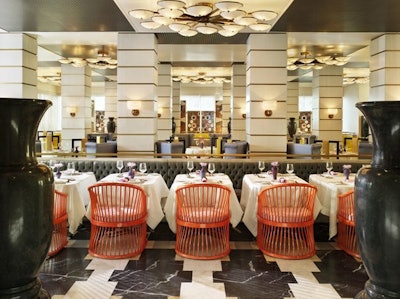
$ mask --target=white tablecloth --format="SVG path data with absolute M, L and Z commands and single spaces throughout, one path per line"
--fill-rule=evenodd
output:
M 201 182 L 199 174 L 191 173 L 192 178 L 188 178 L 187 174 L 178 174 L 175 179 L 172 185 L 164 208 L 165 216 L 171 230 L 175 233 L 176 231 L 176 189 L 181 186 L 190 183 L 199 183 Z M 231 189 L 230 200 L 230 211 L 231 215 L 230 222 L 234 228 L 237 226 L 241 220 L 243 213 L 236 195 L 234 190 L 232 182 L 228 176 L 224 174 L 215 174 L 212 176 L 207 176 L 207 183 L 219 183 L 230 188 Z
M 258 196 L 259 192 L 264 188 L 273 184 L 280 184 L 279 181 L 275 182 L 272 180 L 272 176 L 264 173 L 262 174 L 248 174 L 243 177 L 241 196 L 240 204 L 244 211 L 243 222 L 249 230 L 254 236 L 257 236 L 257 218 Z M 283 178 L 287 182 L 308 183 L 295 175 L 280 175 L 278 179 Z M 314 218 L 317 217 L 321 207 L 317 199 L 314 205 Z
M 169 193 L 169 190 L 166 184 L 161 175 L 156 173 L 145 175 L 136 174 L 135 179 L 128 181 L 131 183 L 137 184 L 142 187 L 145 191 L 147 196 L 147 211 L 148 209 L 147 225 L 154 230 L 164 217 L 161 199 L 167 197 Z M 122 177 L 118 177 L 118 174 L 110 174 L 101 180 L 101 182 L 120 182 Z M 91 215 L 90 205 L 89 204 L 86 214 L 86 218 L 90 219 Z
M 88 187 L 96 183 L 96 178 L 94 174 L 90 172 L 91 173 L 84 173 L 77 175 L 67 175 L 63 173 L 60 179 L 55 179 L 55 189 L 68 194 L 67 205 L 68 222 L 69 226 L 69 231 L 71 234 L 75 234 L 85 215 L 86 211 L 85 207 L 89 204 L 90 200 L 88 191 Z
M 337 222 L 338 200 L 338 194 L 344 193 L 353 189 L 354 189 L 354 184 L 355 174 L 350 175 L 350 179 L 347 183 L 343 174 L 339 173 L 335 175 L 317 174 L 313 174 L 309 176 L 309 183 L 314 185 L 318 188 L 317 197 L 321 205 L 321 213 L 329 217 L 329 238 L 334 237 L 337 233 Z

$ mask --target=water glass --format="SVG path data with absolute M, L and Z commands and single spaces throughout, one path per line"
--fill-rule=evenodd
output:
M 142 162 L 139 164 L 139 171 L 143 174 L 147 171 L 147 167 L 146 163 Z
M 327 161 L 326 164 L 326 168 L 329 175 L 332 170 L 333 168 L 333 163 L 331 161 Z
M 187 168 L 189 172 L 188 176 L 189 175 L 190 177 L 190 173 L 194 168 L 194 166 L 193 161 L 188 161 L 187 164 Z
M 294 167 L 292 163 L 288 163 L 286 167 L 286 170 L 289 175 L 291 175 L 294 171 Z
M 67 167 L 67 173 L 69 174 L 73 174 L 75 171 L 75 166 L 74 162 L 68 162 Z
M 118 160 L 116 164 L 117 169 L 119 170 L 119 174 L 118 177 L 122 177 L 122 173 L 121 172 L 124 166 L 123 162 L 122 160 Z
M 260 174 L 265 168 L 265 164 L 264 161 L 258 161 L 258 169 L 260 170 Z
M 216 169 L 215 168 L 215 164 L 213 163 L 208 163 L 208 171 L 212 176 L 213 174 L 214 173 Z

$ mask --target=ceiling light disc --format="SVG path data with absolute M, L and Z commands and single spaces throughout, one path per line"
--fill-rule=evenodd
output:
M 187 37 L 191 37 L 197 35 L 198 33 L 197 31 L 190 29 L 188 30 L 184 30 L 179 32 L 180 35 Z
M 257 22 L 257 19 L 253 17 L 249 16 L 244 16 L 246 17 L 236 18 L 234 20 L 235 23 L 240 25 L 247 26 L 258 23 Z
M 212 26 L 205 24 L 201 24 L 197 26 L 196 25 L 196 30 L 200 33 L 209 35 L 210 34 L 216 33 L 219 30 L 213 26 Z
M 170 23 L 168 27 L 172 30 L 176 32 L 186 31 L 190 29 L 190 26 L 186 24 L 182 23 Z
M 266 31 L 270 30 L 272 26 L 270 24 L 260 23 L 256 23 L 258 24 L 253 24 L 249 25 L 250 28 L 255 31 Z
M 278 15 L 276 12 L 267 10 L 261 10 L 257 11 L 253 11 L 251 15 L 255 18 L 262 21 L 269 21 L 275 19 Z
M 234 11 L 239 9 L 243 7 L 243 4 L 239 2 L 233 1 L 220 1 L 216 3 L 215 4 L 215 5 L 219 10 L 228 12 L 230 11 Z
M 137 19 L 141 19 L 142 20 L 151 18 L 154 14 L 154 12 L 146 9 L 136 9 L 129 11 L 129 15 Z
M 162 0 L 157 2 L 157 5 L 164 8 L 173 9 L 180 9 L 184 7 L 185 6 L 185 2 L 177 0 Z
M 147 29 L 156 29 L 162 26 L 162 24 L 152 21 L 143 21 L 145 22 L 141 22 L 141 26 L 142 26 Z
M 177 18 L 183 15 L 184 11 L 180 9 L 172 9 L 166 8 L 162 8 L 158 10 L 158 13 L 163 16 L 169 18 Z
M 220 14 L 222 17 L 228 20 L 234 20 L 236 18 L 240 18 L 245 16 L 246 14 L 246 12 L 242 10 L 238 10 L 229 12 L 226 11 L 222 11 Z
M 166 25 L 165 26 L 170 24 L 174 22 L 175 21 L 171 18 L 166 17 L 161 15 L 154 15 L 152 18 L 153 21 L 162 25 Z
M 212 6 L 210 3 L 199 3 L 197 4 L 186 8 L 186 14 L 190 15 L 191 16 L 198 17 L 205 16 L 209 14 L 213 11 Z

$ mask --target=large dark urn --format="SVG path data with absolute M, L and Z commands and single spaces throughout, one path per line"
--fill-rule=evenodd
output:
M 400 101 L 385 101 L 383 102 L 367 102 L 357 103 L 356 107 L 364 114 L 371 129 L 373 140 L 373 154 L 371 166 L 360 168 L 357 174 L 355 182 L 355 228 L 361 256 L 369 278 L 364 289 L 356 297 L 357 299 L 376 298 L 400 298 Z
M 109 117 L 109 120 L 106 125 L 107 129 L 107 132 L 110 133 L 114 133 L 116 128 L 116 124 L 114 120 L 114 117 Z
M 51 101 L 24 99 L 10 99 L 0 98 L 0 126 L 3 130 L 2 143 L 0 150 L 0 282 L 0 298 L 49 298 L 49 294 L 42 288 L 38 275 L 41 266 L 45 260 L 51 241 L 53 226 L 53 210 L 54 178 L 51 170 L 43 164 L 38 164 L 35 153 L 35 138 L 39 122 L 45 112 L 51 105 Z
M 289 120 L 287 127 L 290 138 L 294 138 L 293 137 L 297 130 L 297 124 L 294 117 L 290 117 Z

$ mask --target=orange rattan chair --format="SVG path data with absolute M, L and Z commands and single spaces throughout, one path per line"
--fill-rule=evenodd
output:
M 205 260 L 221 258 L 229 254 L 230 250 L 229 241 L 229 223 L 230 219 L 229 204 L 230 194 L 231 190 L 227 187 L 218 184 L 204 183 L 199 184 L 190 184 L 177 188 L 176 193 L 176 243 L 175 250 L 178 255 L 188 258 Z
M 146 196 L 145 191 L 139 186 L 127 183 L 104 183 L 106 182 L 93 185 L 88 188 L 91 202 L 91 228 L 89 246 L 89 253 L 96 257 L 111 259 L 127 258 L 135 256 L 141 253 L 144 249 L 147 241 L 146 236 L 146 221 L 147 217 Z
M 258 205 L 257 212 L 258 224 L 257 243 L 260 249 L 263 253 L 274 257 L 286 259 L 302 259 L 310 257 L 315 254 L 315 245 L 313 225 L 314 223 L 313 214 L 314 204 L 317 188 L 309 184 L 289 183 L 270 186 L 262 190 L 258 196 Z
M 64 248 L 68 242 L 67 235 L 67 220 L 68 218 L 66 209 L 67 203 L 67 199 L 68 195 L 55 189 L 54 198 L 53 223 L 54 224 L 51 242 L 48 254 L 48 256 L 52 256 L 56 254 Z
M 360 258 L 360 255 L 355 233 L 354 210 L 354 189 L 345 193 L 338 195 L 338 212 L 337 216 L 338 224 L 338 237 L 337 242 L 339 247 L 346 252 L 351 255 L 357 258 Z

